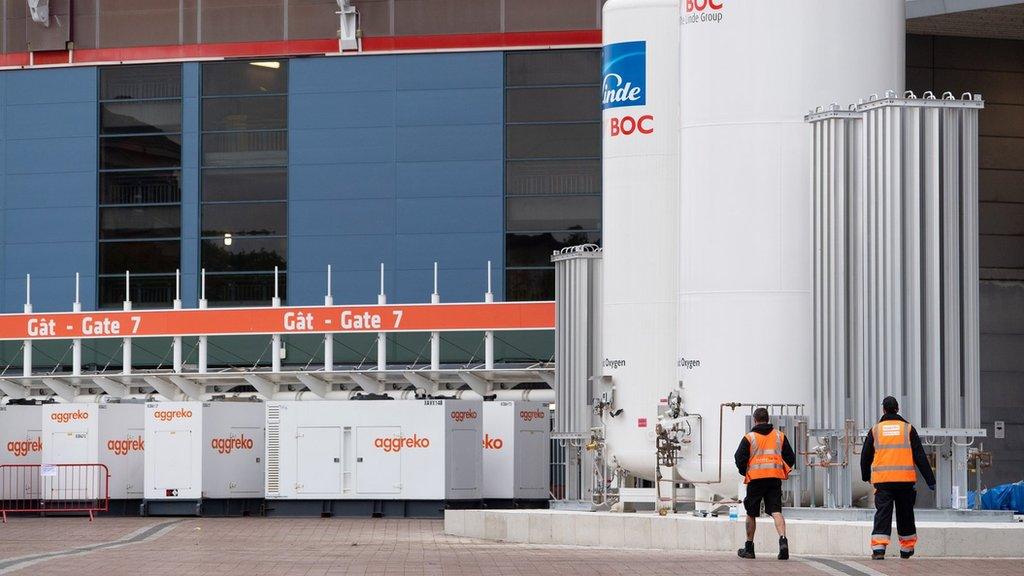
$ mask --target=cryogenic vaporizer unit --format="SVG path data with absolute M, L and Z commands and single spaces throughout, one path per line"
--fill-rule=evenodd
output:
M 150 514 L 198 510 L 201 502 L 205 513 L 218 510 L 213 501 L 223 502 L 225 513 L 246 513 L 245 507 L 231 501 L 259 500 L 263 494 L 264 416 L 263 403 L 246 401 L 236 402 L 223 401 L 219 402 L 171 402 L 147 403 L 145 411 L 145 510 Z
M 535 402 L 491 401 L 483 403 L 483 452 L 482 456 L 483 476 L 483 498 L 488 500 L 547 501 L 550 493 L 550 414 L 546 403 Z
M 476 401 L 436 400 L 304 401 L 267 402 L 266 407 L 267 444 L 266 498 L 277 502 L 268 505 L 268 514 L 322 506 L 325 514 L 363 511 L 360 507 L 328 504 L 333 501 L 407 501 L 449 502 L 481 499 L 482 402 Z M 290 505 L 285 501 L 304 501 L 308 504 Z M 380 504 L 382 515 L 388 505 Z

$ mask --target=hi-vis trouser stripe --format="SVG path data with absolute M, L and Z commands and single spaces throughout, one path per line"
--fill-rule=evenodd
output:
M 890 542 L 890 537 L 885 534 L 873 534 L 871 538 L 871 544 L 872 550 L 876 552 L 880 551 L 884 552 L 886 548 Z
M 900 549 L 903 551 L 912 551 L 915 547 L 918 540 L 916 534 L 906 536 L 900 535 L 898 538 L 900 545 Z

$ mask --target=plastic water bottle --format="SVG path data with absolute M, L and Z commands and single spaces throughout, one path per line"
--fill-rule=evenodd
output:
M 729 507 L 729 519 L 730 521 L 734 521 L 738 520 L 738 507 L 734 505 Z

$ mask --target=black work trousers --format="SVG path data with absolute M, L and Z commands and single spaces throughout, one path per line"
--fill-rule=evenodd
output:
M 895 510 L 897 529 L 901 550 L 907 551 L 913 550 L 917 541 L 914 511 L 914 507 L 916 500 L 916 491 L 912 484 L 905 488 L 888 489 L 876 488 L 875 497 L 876 514 L 875 514 L 871 542 L 873 550 L 884 550 L 889 543 L 892 527 L 893 510 Z

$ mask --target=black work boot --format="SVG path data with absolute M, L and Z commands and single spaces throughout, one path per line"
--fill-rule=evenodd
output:
M 871 559 L 875 560 L 884 560 L 885 558 L 885 550 L 875 550 L 877 551 L 873 551 Z
M 901 559 L 908 559 L 914 555 L 914 550 L 908 550 L 906 551 L 902 550 L 901 549 L 900 554 Z
M 789 560 L 789 550 L 788 539 L 784 536 L 779 537 L 779 547 L 778 560 Z
M 741 558 L 750 559 L 754 559 L 755 557 L 754 545 L 752 541 L 746 541 L 744 548 L 738 549 L 738 556 Z

